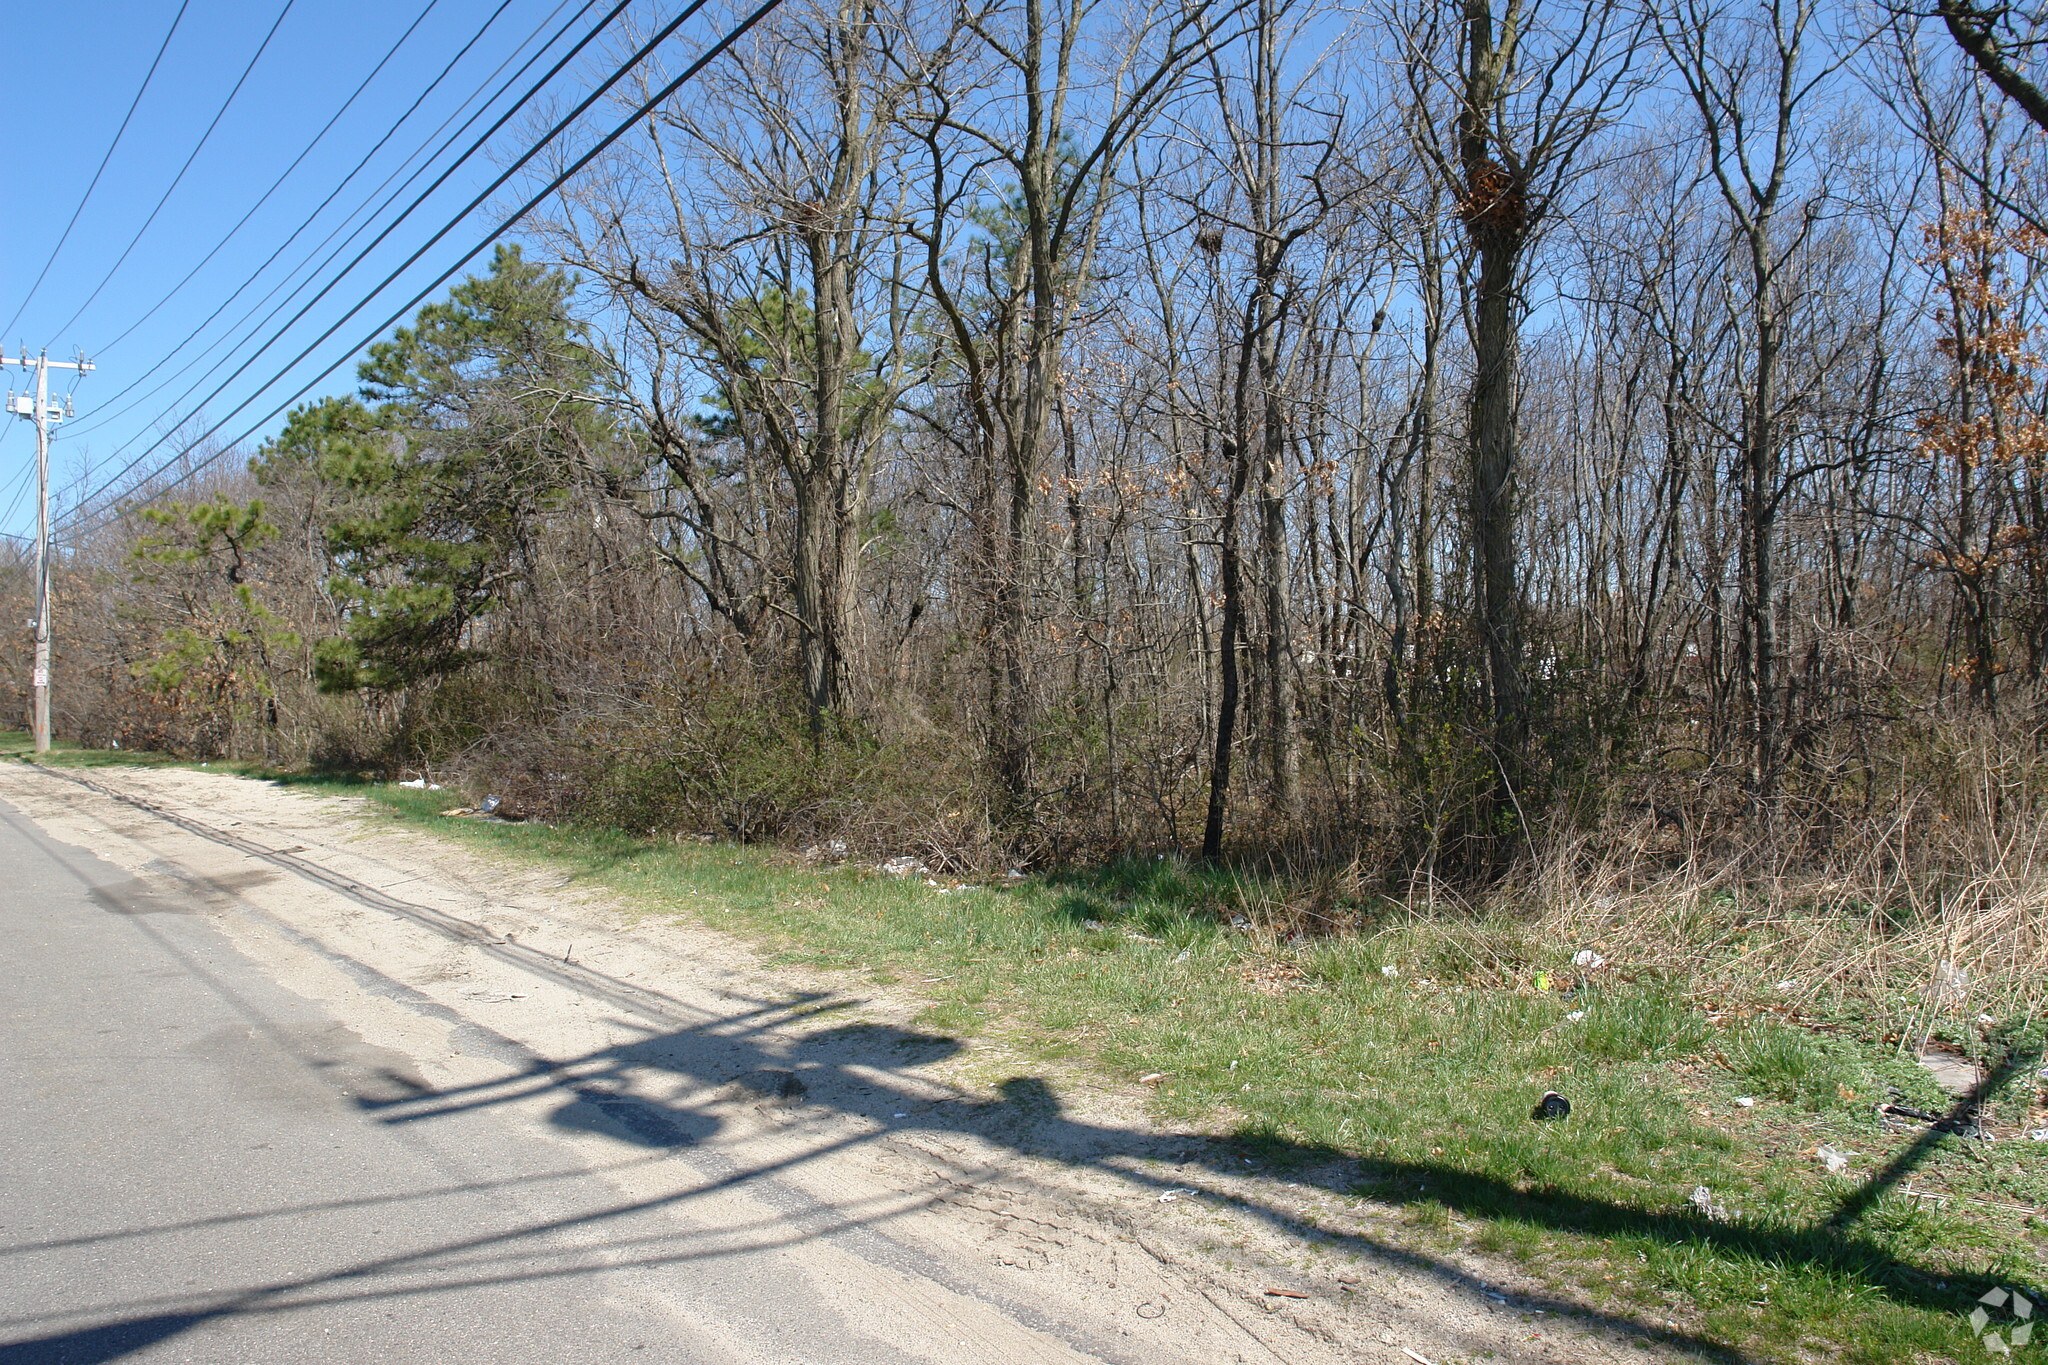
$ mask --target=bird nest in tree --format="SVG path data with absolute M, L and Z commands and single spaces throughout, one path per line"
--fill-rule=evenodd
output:
M 1506 167 L 1489 158 L 1468 171 L 1467 191 L 1459 209 L 1461 219 L 1472 232 L 1504 240 L 1515 240 L 1525 232 L 1530 221 L 1527 191 L 1519 178 Z

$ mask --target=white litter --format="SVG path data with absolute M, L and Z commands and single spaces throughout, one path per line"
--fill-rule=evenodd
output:
M 1584 1009 L 1571 1011 L 1566 1015 L 1566 1019 L 1575 1022 L 1585 1019 L 1586 1012 Z
M 1822 1145 L 1816 1149 L 1816 1156 L 1826 1167 L 1833 1174 L 1843 1174 L 1847 1172 L 1850 1157 L 1857 1154 L 1850 1152 L 1845 1152 L 1828 1145 Z
M 1757 1101 L 1751 1097 L 1738 1097 L 1735 1102 L 1739 1107 L 1746 1108 L 1753 1108 Z
M 1574 954 L 1572 961 L 1575 966 L 1588 969 L 1597 969 L 1606 965 L 1606 959 L 1598 953 L 1590 949 L 1583 949 Z
M 429 783 L 423 778 L 402 781 L 397 784 L 401 788 L 413 790 L 439 791 L 443 789 L 440 784 Z
M 1399 969 L 1393 965 L 1390 964 L 1381 966 L 1380 971 L 1383 977 L 1390 978 L 1397 978 L 1400 974 Z
M 923 875 L 929 871 L 918 859 L 910 855 L 901 855 L 878 865 L 878 871 L 897 876 Z

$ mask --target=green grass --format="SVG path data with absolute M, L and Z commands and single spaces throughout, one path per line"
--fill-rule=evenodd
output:
M 53 737 L 51 750 L 40 761 L 52 767 L 91 768 L 113 766 L 171 766 L 179 761 L 166 755 L 138 751 L 86 749 L 60 737 Z M 33 759 L 33 743 L 28 731 L 0 730 L 0 758 Z M 229 765 L 211 765 L 224 768 Z
M 1000 1041 L 1054 1092 L 1081 1077 L 1167 1076 L 1147 1093 L 1161 1122 L 1222 1134 L 1265 1168 L 1400 1212 L 1371 1233 L 1430 1254 L 1463 1247 L 1517 1258 L 1542 1277 L 1646 1325 L 1765 1358 L 1886 1362 L 1976 1358 L 1965 1315 L 1986 1286 L 2004 1284 L 2041 1294 L 2048 1222 L 2005 1206 L 2048 1207 L 2048 1143 L 1931 1141 L 1881 1131 L 1872 1109 L 1893 1088 L 1928 1109 L 1944 1102 L 1918 1067 L 1851 1031 L 1820 1034 L 1762 1013 L 1709 1017 L 1672 983 L 1618 961 L 1590 976 L 1571 967 L 1572 943 L 1529 946 L 1513 926 L 1406 922 L 1371 936 L 1289 946 L 1230 929 L 1215 911 L 1245 894 L 1242 878 L 1157 860 L 953 892 L 852 867 L 812 868 L 767 848 L 636 838 L 614 830 L 479 822 L 439 817 L 455 796 L 350 782 L 396 820 L 520 858 L 545 861 L 654 915 L 686 915 L 759 943 L 780 961 L 860 973 L 926 999 L 925 1030 Z M 1569 1120 L 1538 1124 L 1529 1110 L 1551 1088 L 1573 1101 Z M 1850 1179 L 1828 1175 L 1812 1153 L 1823 1142 L 1854 1153 Z M 1728 1222 L 1709 1222 L 1687 1204 L 1699 1184 L 1729 1209 Z M 1862 1185 L 1897 1158 L 1910 1166 L 1882 1189 Z M 1469 946 L 1490 933 L 1500 945 L 1479 972 Z M 60 762 L 136 761 L 136 757 L 69 753 Z M 1905 1185 L 1950 1196 L 1946 1203 L 1908 1196 Z

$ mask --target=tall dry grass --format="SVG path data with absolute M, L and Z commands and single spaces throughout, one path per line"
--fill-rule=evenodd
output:
M 1542 841 L 1512 875 L 1477 896 L 1440 885 L 1418 886 L 1402 899 L 1410 916 L 1466 921 L 1479 939 L 1504 932 L 1540 944 L 1591 948 L 1624 970 L 1653 971 L 1703 1000 L 1766 1001 L 1790 1014 L 1879 1020 L 1903 1041 L 1945 1035 L 1962 1042 L 1983 1031 L 1985 1019 L 2031 1026 L 2048 1004 L 2048 761 L 2027 724 L 1981 716 L 1948 716 L 1921 726 L 1882 790 L 1810 794 L 1771 821 L 1672 819 L 1666 814 L 1559 833 Z

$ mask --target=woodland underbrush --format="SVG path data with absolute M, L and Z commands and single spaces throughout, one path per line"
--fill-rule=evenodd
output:
M 1206 794 L 1201 765 L 1169 723 L 1125 729 L 1113 764 L 1101 734 L 1069 719 L 1049 728 L 1036 771 L 1042 793 L 1020 817 L 990 780 L 979 742 L 945 715 L 903 706 L 883 723 L 814 733 L 777 687 L 706 670 L 647 696 L 565 698 L 482 670 L 407 708 L 346 698 L 280 698 L 277 724 L 264 703 L 239 716 L 126 691 L 68 730 L 89 746 L 383 778 L 426 776 L 472 801 L 489 794 L 536 820 L 826 852 L 871 865 L 906 856 L 938 875 L 989 880 L 1017 868 L 1061 876 L 1078 869 L 1181 868 L 1175 893 L 1194 910 L 1277 942 L 1356 938 L 1427 923 L 1448 964 L 1506 979 L 1527 971 L 1528 944 L 1576 943 L 1639 965 L 1706 996 L 1767 1000 L 1816 1014 L 1871 1019 L 1897 1038 L 1956 1028 L 1979 1015 L 2038 1017 L 2048 995 L 2048 761 L 2030 717 L 1931 716 L 1862 740 L 1862 756 L 1813 754 L 1766 808 L 1743 794 L 1740 774 L 1616 761 L 1540 812 L 1521 851 L 1493 865 L 1457 856 L 1473 825 L 1476 780 L 1452 797 L 1409 780 L 1383 748 L 1334 752 L 1292 821 L 1273 817 L 1252 781 L 1237 788 L 1229 855 L 1212 867 L 1190 864 Z
M 1876 1021 L 1893 1039 L 1968 1031 L 1958 1021 L 2039 1017 L 2048 985 L 2048 709 L 2017 690 L 1994 712 L 1958 705 L 1895 708 L 1890 718 L 1810 727 L 1763 798 L 1738 767 L 1689 747 L 1691 719 L 1582 726 L 1545 737 L 1546 765 L 1503 802 L 1476 726 L 1411 713 L 1407 729 L 1312 735 L 1291 809 L 1274 802 L 1255 748 L 1231 788 L 1227 857 L 1202 867 L 1191 861 L 1209 794 L 1201 717 L 1143 705 L 1043 704 L 1023 800 L 995 782 L 970 677 L 922 676 L 871 692 L 862 722 L 810 723 L 791 676 L 712 649 L 682 661 L 575 674 L 532 656 L 487 660 L 401 694 L 323 695 L 281 668 L 260 688 L 249 674 L 188 670 L 168 689 L 133 671 L 109 670 L 68 687 L 62 728 L 88 746 L 378 778 L 421 776 L 541 821 L 618 829 L 636 837 L 700 836 L 874 864 L 907 857 L 939 876 L 989 880 L 1019 868 L 1054 876 L 1169 876 L 1151 891 L 1276 943 L 1362 938 L 1427 924 L 1447 969 L 1508 981 L 1528 973 L 1534 945 L 1578 944 L 1711 997 L 1759 1000 L 1814 1015 Z
M 1366 745 L 1341 755 L 1290 821 L 1271 816 L 1253 783 L 1234 794 L 1243 813 L 1227 859 L 1199 868 L 1187 858 L 1206 790 L 1192 761 L 1175 778 L 1172 727 L 1126 728 L 1119 768 L 1110 764 L 1099 728 L 1052 723 L 1037 762 L 1044 793 L 1020 818 L 990 781 L 977 744 L 928 711 L 897 710 L 886 724 L 812 732 L 789 696 L 709 670 L 679 676 L 653 700 L 493 729 L 431 766 L 438 780 L 500 798 L 528 815 L 659 836 L 682 833 L 875 863 L 908 856 L 937 875 L 989 879 L 1015 869 L 1116 879 L 1149 868 L 1173 881 L 1147 890 L 1275 942 L 1364 937 L 1425 923 L 1458 971 L 1510 980 L 1527 973 L 1537 945 L 1580 944 L 1708 996 L 1766 1000 L 1813 1015 L 1879 1020 L 1892 1038 L 1954 1031 L 1956 1017 L 2036 1018 L 2048 1000 L 2048 764 L 2032 716 L 1929 715 L 1832 752 L 1813 745 L 1767 805 L 1743 793 L 1739 773 L 1654 770 L 1618 760 L 1550 802 L 1517 855 L 1492 865 L 1454 854 L 1478 817 L 1402 786 L 1396 761 Z

